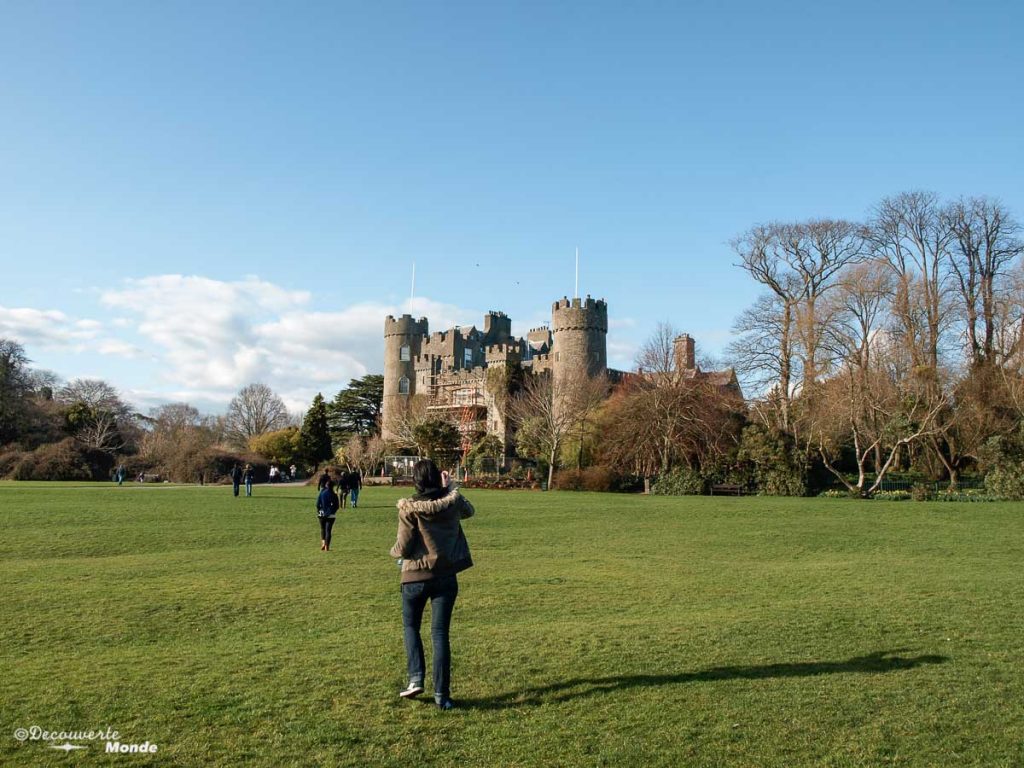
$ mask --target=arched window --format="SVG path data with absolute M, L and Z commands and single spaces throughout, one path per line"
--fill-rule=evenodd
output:
M 404 345 L 400 347 L 400 361 L 406 362 L 410 361 L 411 357 L 411 351 L 409 345 Z
M 410 381 L 408 377 L 402 377 L 399 381 L 399 386 L 398 390 L 399 394 L 408 395 L 410 391 Z

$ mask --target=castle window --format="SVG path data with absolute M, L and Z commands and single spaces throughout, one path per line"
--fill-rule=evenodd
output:
M 409 345 L 403 345 L 400 349 L 400 361 L 405 362 L 410 361 L 411 357 L 411 350 Z
M 398 386 L 398 390 L 399 394 L 408 395 L 410 391 L 410 381 L 408 377 L 402 377 L 399 381 Z
M 471 368 L 473 364 L 473 353 L 472 349 L 468 348 L 464 350 L 464 366 L 467 368 Z

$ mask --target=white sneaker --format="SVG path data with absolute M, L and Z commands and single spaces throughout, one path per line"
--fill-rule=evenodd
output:
M 399 692 L 399 696 L 403 698 L 413 698 L 423 693 L 425 689 L 421 683 L 414 682 L 410 682 L 407 688 Z

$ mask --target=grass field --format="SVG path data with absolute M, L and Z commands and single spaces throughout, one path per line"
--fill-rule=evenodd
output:
M 468 492 L 479 513 L 465 525 L 477 565 L 463 575 L 453 626 L 453 694 L 461 709 L 443 714 L 425 701 L 399 701 L 395 694 L 405 682 L 396 567 L 386 554 L 394 536 L 396 490 L 366 489 L 360 509 L 343 513 L 336 524 L 334 551 L 321 554 L 310 489 L 257 487 L 255 497 L 234 499 L 226 488 L 0 484 L 2 765 L 723 766 L 1024 765 L 1024 505 L 748 498 L 660 498 L 562 493 Z M 156 742 L 157 755 L 108 755 L 101 741 L 69 754 L 13 738 L 15 729 L 35 725 L 51 730 L 118 730 L 122 743 Z

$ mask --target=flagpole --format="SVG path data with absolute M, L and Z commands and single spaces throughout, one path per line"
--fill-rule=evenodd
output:
M 577 245 L 575 252 L 575 283 L 574 298 L 579 298 L 579 248 Z
M 413 261 L 412 266 L 412 275 L 410 297 L 409 310 L 411 314 L 413 311 L 413 304 L 415 292 L 416 266 L 415 261 Z

